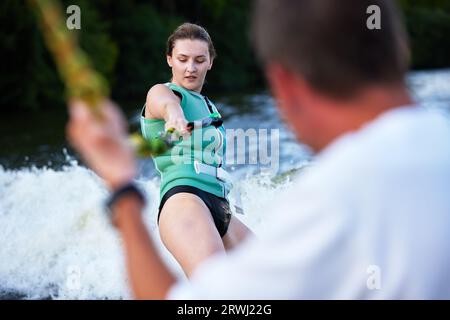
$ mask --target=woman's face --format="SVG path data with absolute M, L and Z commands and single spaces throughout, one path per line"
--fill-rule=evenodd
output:
M 204 83 L 207 71 L 211 69 L 212 65 L 212 61 L 210 58 L 207 42 L 201 40 L 181 39 L 180 40 L 176 40 L 172 51 L 172 56 L 167 56 L 167 61 L 172 70 L 172 82 L 177 85 L 193 91 L 200 92 Z

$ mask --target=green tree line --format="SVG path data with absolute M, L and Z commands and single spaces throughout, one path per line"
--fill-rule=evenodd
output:
M 248 25 L 250 19 L 251 1 L 243 0 L 149 0 L 145 1 L 131 0 L 100 0 L 96 1 L 80 0 L 73 1 L 63 0 L 63 7 L 76 3 L 81 9 L 81 30 L 75 31 L 83 48 L 90 55 L 94 65 L 110 82 L 114 99 L 120 102 L 143 100 L 150 85 L 169 80 L 170 72 L 165 61 L 165 47 L 167 38 L 177 25 L 186 21 L 198 23 L 207 28 L 214 42 L 218 56 L 208 77 L 205 90 L 226 92 L 264 86 L 263 77 L 249 42 Z M 3 0 L 0 4 L 0 19 L 1 23 L 0 44 L 2 75 L 0 79 L 0 107 L 2 111 L 13 110 L 49 110 L 64 105 L 63 87 L 51 58 L 44 44 L 34 16 L 24 0 Z M 450 0 L 398 0 L 404 14 L 412 46 L 412 67 L 417 68 L 437 68 L 450 66 Z

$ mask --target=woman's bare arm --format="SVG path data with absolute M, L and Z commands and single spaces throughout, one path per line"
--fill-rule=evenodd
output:
M 179 97 L 174 94 L 170 88 L 162 84 L 157 84 L 150 89 L 147 95 L 146 104 L 145 117 L 151 119 L 161 119 L 166 121 L 165 129 L 174 128 L 182 134 L 187 134 L 187 121 L 185 118 L 181 105 L 181 101 Z

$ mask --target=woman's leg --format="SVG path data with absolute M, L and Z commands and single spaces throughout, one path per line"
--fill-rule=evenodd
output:
M 179 263 L 187 276 L 190 277 L 192 273 L 199 264 L 214 253 L 225 252 L 224 245 L 216 228 L 210 212 L 208 208 L 200 198 L 194 194 L 181 192 L 170 197 L 165 203 L 161 211 L 159 222 L 160 235 L 163 243 Z
M 224 246 L 227 251 L 233 248 L 241 242 L 248 236 L 254 236 L 253 232 L 244 224 L 237 218 L 233 215 L 232 215 L 228 229 L 226 234 L 222 238 Z

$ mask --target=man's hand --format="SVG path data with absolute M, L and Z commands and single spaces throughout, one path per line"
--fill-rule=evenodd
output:
M 75 149 L 79 152 L 86 163 L 100 176 L 105 180 L 111 190 L 116 189 L 132 180 L 135 176 L 136 172 L 136 165 L 133 151 L 127 139 L 126 122 L 123 116 L 117 107 L 111 101 L 104 101 L 100 109 L 101 115 L 101 119 L 96 118 L 85 103 L 79 100 L 70 102 L 70 118 L 67 128 L 67 135 L 69 141 Z

